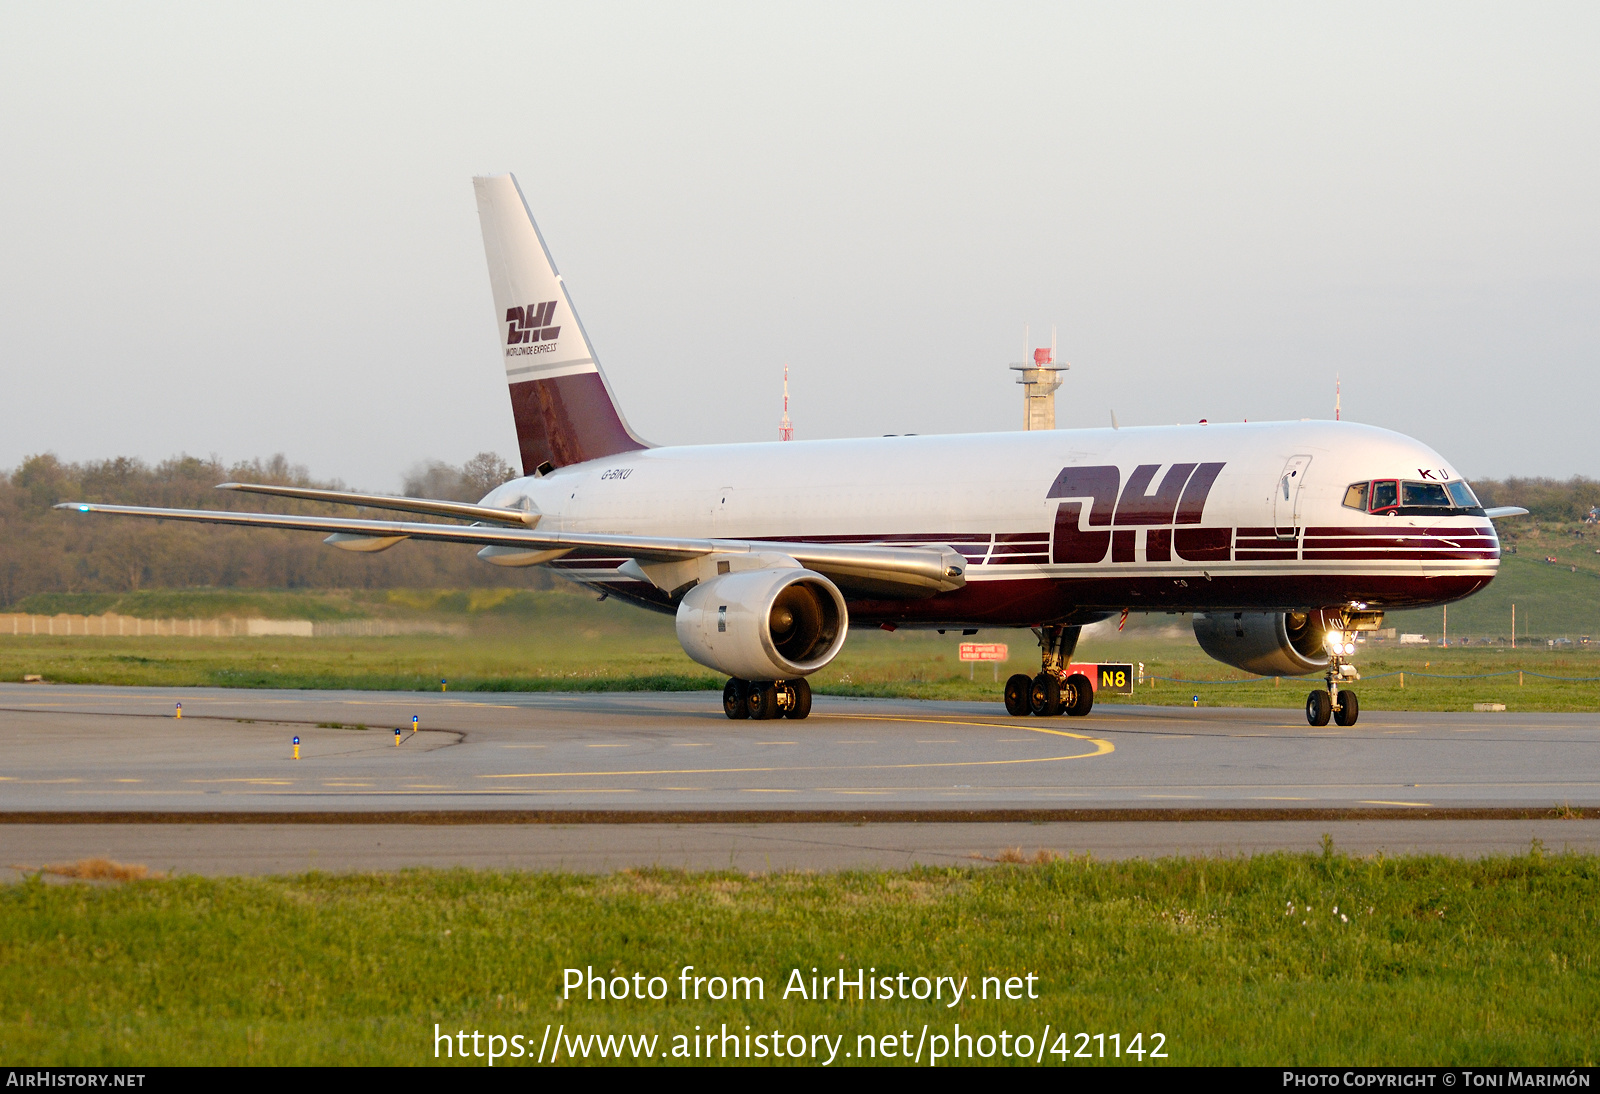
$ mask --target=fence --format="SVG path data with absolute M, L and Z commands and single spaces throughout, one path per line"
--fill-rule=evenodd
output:
M 468 630 L 466 624 L 423 621 L 364 620 L 324 621 L 223 618 L 203 619 L 151 619 L 113 614 L 91 616 L 62 614 L 53 616 L 13 613 L 0 615 L 0 635 L 84 637 L 192 637 L 201 638 L 282 636 L 287 637 L 374 637 L 425 634 L 465 635 Z

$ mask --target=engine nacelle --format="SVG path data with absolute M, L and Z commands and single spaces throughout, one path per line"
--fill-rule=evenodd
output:
M 1306 612 L 1226 612 L 1196 613 L 1193 618 L 1193 629 L 1200 646 L 1211 657 L 1226 664 L 1263 676 L 1296 676 L 1325 672 L 1332 659 L 1327 645 L 1329 629 L 1320 611 Z
M 696 662 L 736 678 L 765 681 L 802 677 L 825 666 L 842 648 L 848 629 L 847 607 L 839 589 L 822 575 L 795 566 L 727 573 L 697 585 L 684 596 L 677 613 L 676 630 L 683 649 Z

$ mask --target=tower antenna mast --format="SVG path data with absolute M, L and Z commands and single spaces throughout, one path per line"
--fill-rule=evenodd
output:
M 779 441 L 793 441 L 793 428 L 789 413 L 788 374 L 788 367 L 787 362 L 784 367 L 783 404 L 783 411 L 779 427 Z

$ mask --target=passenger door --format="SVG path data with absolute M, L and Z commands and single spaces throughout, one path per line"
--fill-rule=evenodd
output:
M 1300 521 L 1300 493 L 1308 466 L 1312 459 L 1310 455 L 1294 455 L 1286 462 L 1274 492 L 1273 503 L 1275 534 L 1280 539 L 1295 539 Z

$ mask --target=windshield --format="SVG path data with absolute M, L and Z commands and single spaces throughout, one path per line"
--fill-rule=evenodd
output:
M 1342 503 L 1345 507 L 1369 512 L 1396 515 L 1447 515 L 1465 510 L 1481 510 L 1481 504 L 1464 481 L 1436 482 L 1432 481 L 1371 480 L 1349 484 Z
M 1443 484 L 1432 482 L 1403 482 L 1402 487 L 1402 506 L 1440 506 L 1447 507 L 1453 504 Z

